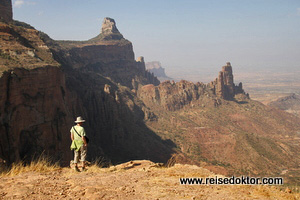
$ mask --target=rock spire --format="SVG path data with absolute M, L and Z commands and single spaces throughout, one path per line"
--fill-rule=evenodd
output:
M 216 95 L 225 99 L 230 99 L 234 98 L 235 95 L 240 93 L 244 93 L 244 91 L 242 87 L 242 83 L 240 83 L 237 87 L 234 83 L 234 80 L 232 67 L 230 62 L 227 62 L 225 66 L 223 66 L 221 72 L 220 70 L 219 75 L 217 79 L 211 83 L 213 85 L 211 86 L 215 88 L 215 93 Z
M 0 21 L 6 22 L 7 23 L 12 21 L 12 14 L 13 16 L 12 7 L 12 1 L 10 0 L 1 0 L 0 3 Z
M 120 33 L 116 26 L 115 20 L 111 18 L 105 17 L 107 18 L 104 18 L 102 25 L 101 33 L 104 34 L 113 34 L 117 33 L 121 34 Z
M 116 23 L 114 19 L 106 17 L 103 21 L 101 31 L 101 36 L 106 40 L 118 40 L 123 38 L 123 36 L 119 31 L 116 26 Z

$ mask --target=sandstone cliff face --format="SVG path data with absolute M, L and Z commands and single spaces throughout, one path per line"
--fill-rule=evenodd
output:
M 19 68 L 5 72 L 0 79 L 0 147 L 0 155 L 9 162 L 29 158 L 34 155 L 39 155 L 44 151 L 45 153 L 53 156 L 56 160 L 63 159 L 70 159 L 71 154 L 67 145 L 69 140 L 68 131 L 68 127 L 71 123 L 66 105 L 66 89 L 64 76 L 59 68 L 51 66 L 29 70 Z
M 130 90 L 128 87 L 118 85 L 103 77 L 91 72 L 83 72 L 73 71 L 71 75 L 70 71 L 67 75 L 67 88 L 74 94 L 69 109 L 75 115 L 83 115 L 87 120 L 85 126 L 91 140 L 89 147 L 89 155 L 93 158 L 101 156 L 106 156 L 113 162 L 117 162 L 124 161 L 136 158 L 140 159 L 145 158 L 162 162 L 166 162 L 172 152 L 172 145 L 165 145 L 159 137 L 143 123 L 144 116 L 143 105 Z
M 66 144 L 69 138 L 65 133 L 67 130 L 67 126 L 71 121 L 67 118 L 68 112 L 66 108 L 66 94 L 65 78 L 57 62 L 53 59 L 52 54 L 47 46 L 39 37 L 38 31 L 17 26 L 0 23 L 0 104 L 0 157 L 10 162 L 22 159 L 29 159 L 35 154 L 37 155 L 44 152 L 51 155 L 58 160 L 63 157 L 68 159 L 71 155 Z
M 142 109 L 143 105 L 135 96 L 128 87 L 122 86 L 127 84 L 131 89 L 133 80 L 139 85 L 145 83 L 159 83 L 157 79 L 145 70 L 145 63 L 140 60 L 135 61 L 131 43 L 125 39 L 117 40 L 98 40 L 90 42 L 59 44 L 35 30 L 12 25 L 1 24 L 0 30 L 1 52 L 0 62 L 1 66 L 0 89 L 0 157 L 6 160 L 10 163 L 19 160 L 29 160 L 34 156 L 43 152 L 64 163 L 69 162 L 71 158 L 69 130 L 74 123 L 74 119 L 80 115 L 87 119 L 85 127 L 91 140 L 89 147 L 89 160 L 98 157 L 105 157 L 113 162 L 118 162 L 133 159 L 149 159 L 165 163 L 172 154 L 172 143 L 166 146 L 160 138 L 143 124 L 144 114 Z
M 1 0 L 0 3 L 0 21 L 6 22 L 7 23 L 12 21 L 12 4 L 11 0 Z
M 57 60 L 67 68 L 77 69 L 99 73 L 106 77 L 110 77 L 114 82 L 119 83 L 128 87 L 133 88 L 132 83 L 133 79 L 136 83 L 144 85 L 150 83 L 156 85 L 160 83 L 156 77 L 145 69 L 145 62 L 140 60 L 135 61 L 132 43 L 124 38 L 123 37 L 118 30 L 113 19 L 105 18 L 102 25 L 102 32 L 96 37 L 90 40 L 81 42 L 71 41 L 54 41 L 44 36 L 44 41 L 50 46 Z
M 161 106 L 165 109 L 170 111 L 174 111 L 182 108 L 186 105 L 192 104 L 197 102 L 199 104 L 203 96 L 204 97 L 213 98 L 216 100 L 212 100 L 217 102 L 216 98 L 214 98 L 213 92 L 213 91 L 208 88 L 205 84 L 200 83 L 194 84 L 194 83 L 182 80 L 182 81 L 175 83 L 174 81 L 170 82 L 171 81 L 166 81 L 162 83 L 158 86 L 150 85 L 146 85 L 141 88 L 138 92 L 138 97 L 148 106 L 152 107 L 152 105 Z

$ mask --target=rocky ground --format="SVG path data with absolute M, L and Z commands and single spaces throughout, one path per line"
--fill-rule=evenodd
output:
M 190 165 L 181 165 L 177 164 L 169 168 L 161 167 L 156 164 L 149 161 L 134 161 L 107 168 L 89 167 L 86 172 L 76 172 L 72 169 L 68 168 L 58 168 L 52 171 L 46 172 L 28 172 L 13 176 L 3 175 L 0 178 L 0 199 L 295 199 L 300 198 L 299 194 L 289 193 L 284 192 L 273 186 L 218 186 L 180 185 L 179 180 L 180 177 L 206 177 L 215 175 L 206 169 Z

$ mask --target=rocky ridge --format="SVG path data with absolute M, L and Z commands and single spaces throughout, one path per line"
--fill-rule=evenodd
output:
M 63 64 L 65 69 L 83 69 L 95 73 L 101 73 L 103 76 L 108 77 L 114 82 L 119 83 L 133 89 L 132 82 L 144 85 L 150 83 L 157 85 L 159 84 L 159 80 L 152 74 L 147 71 L 146 72 L 144 59 L 133 60 L 135 56 L 133 50 L 132 43 L 124 38 L 117 28 L 114 20 L 110 18 L 105 18 L 102 25 L 102 32 L 96 37 L 87 41 L 55 41 L 44 34 L 41 35 L 43 40 L 51 48 L 56 60 Z
M 203 105 L 203 98 L 211 98 L 213 105 L 217 106 L 221 103 L 221 99 L 233 100 L 236 95 L 241 94 L 245 99 L 250 98 L 244 91 L 242 87 L 242 82 L 237 86 L 233 83 L 233 77 L 232 68 L 229 62 L 227 65 L 223 67 L 219 74 L 219 77 L 214 81 L 208 84 L 200 83 L 201 82 L 195 83 L 183 80 L 179 82 L 171 81 L 166 81 L 157 86 L 151 85 L 146 85 L 141 88 L 138 92 L 139 99 L 140 97 L 146 105 L 151 105 L 155 104 L 159 105 L 163 107 L 167 110 L 172 111 L 180 109 L 189 104 L 196 105 Z
M 75 118 L 80 115 L 87 119 L 85 126 L 90 139 L 88 160 L 103 156 L 109 161 L 117 163 L 135 159 L 146 159 L 158 162 L 165 162 L 172 157 L 178 162 L 195 164 L 220 171 L 225 174 L 267 174 L 278 175 L 283 170 L 291 171 L 292 178 L 299 164 L 299 138 L 297 132 L 299 128 L 299 119 L 284 112 L 269 108 L 249 99 L 243 90 L 242 85 L 236 86 L 233 81 L 232 64 L 226 63 L 216 80 L 208 84 L 183 81 L 177 83 L 169 81 L 160 84 L 156 77 L 146 71 L 143 56 L 135 60 L 131 42 L 122 37 L 116 38 L 114 34 L 119 35 L 114 20 L 104 19 L 104 29 L 97 37 L 87 41 L 56 41 L 30 27 L 20 23 L 4 24 L 0 34 L 2 55 L 0 59 L 2 73 L 0 92 L 1 97 L 0 112 L 0 157 L 10 163 L 19 160 L 30 160 L 36 154 L 46 153 L 65 164 L 71 159 L 69 132 Z

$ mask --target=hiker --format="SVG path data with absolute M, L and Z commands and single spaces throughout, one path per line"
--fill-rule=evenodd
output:
M 70 131 L 72 141 L 71 150 L 74 150 L 74 158 L 75 170 L 78 171 L 79 171 L 78 167 L 79 155 L 80 154 L 82 165 L 82 171 L 85 171 L 85 161 L 87 153 L 87 145 L 86 134 L 85 130 L 82 126 L 82 124 L 86 121 L 80 116 L 76 119 L 75 123 L 77 123 L 77 125 L 73 126 Z

